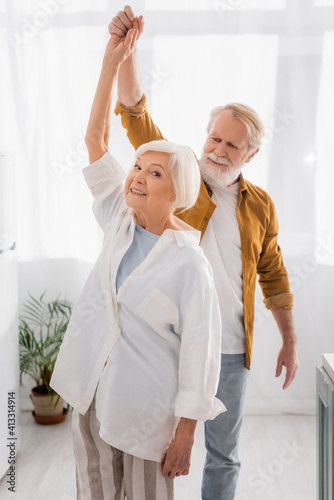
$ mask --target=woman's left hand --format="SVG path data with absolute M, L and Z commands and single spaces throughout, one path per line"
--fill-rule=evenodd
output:
M 173 479 L 177 476 L 183 475 L 187 475 L 189 473 L 190 465 L 191 452 L 194 441 L 193 438 L 185 437 L 181 433 L 177 433 L 176 436 L 170 444 L 165 455 L 163 457 L 161 463 L 161 467 L 162 475 L 171 479 Z

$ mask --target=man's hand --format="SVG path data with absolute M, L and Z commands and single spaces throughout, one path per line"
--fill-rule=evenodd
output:
M 290 343 L 292 344 L 283 345 L 279 352 L 276 370 L 275 377 L 279 377 L 281 375 L 283 366 L 287 367 L 286 368 L 286 372 L 285 381 L 283 386 L 283 390 L 289 387 L 295 376 L 298 368 L 299 362 L 298 363 L 297 345 L 294 343 Z
M 282 374 L 282 366 L 286 366 L 286 375 L 283 387 L 284 390 L 289 387 L 295 376 L 298 368 L 297 339 L 293 318 L 293 313 L 291 309 L 286 309 L 282 308 L 270 309 L 277 324 L 282 337 L 283 343 L 282 347 L 279 352 L 277 363 L 275 376 L 278 377 Z
M 135 17 L 133 11 L 131 7 L 127 5 L 124 7 L 124 11 L 119 11 L 115 17 L 114 17 L 109 25 L 109 33 L 122 39 L 124 38 L 129 30 L 133 28 L 136 29 L 136 42 L 143 31 L 144 27 L 144 21 L 143 16 Z

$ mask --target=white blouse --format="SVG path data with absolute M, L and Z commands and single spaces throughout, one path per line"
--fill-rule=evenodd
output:
M 215 291 L 211 267 L 199 245 L 200 233 L 182 221 L 183 231 L 165 230 L 145 259 L 126 279 L 116 295 L 116 273 L 122 258 L 132 242 L 136 223 L 124 199 L 124 171 L 108 151 L 103 157 L 83 170 L 86 181 L 94 197 L 93 210 L 97 220 L 105 233 L 102 250 L 75 307 L 59 353 L 50 386 L 83 415 L 91 403 L 98 383 L 96 398 L 97 417 L 100 423 L 100 436 L 111 445 L 130 454 L 146 459 L 160 461 L 172 438 L 180 417 L 201 420 L 213 419 L 227 409 L 216 397 L 220 368 L 221 324 L 217 296 Z

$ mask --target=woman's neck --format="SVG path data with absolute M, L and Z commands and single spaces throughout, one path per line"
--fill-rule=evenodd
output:
M 166 229 L 181 230 L 181 228 L 178 219 L 171 213 L 165 216 L 158 219 L 154 217 L 150 217 L 142 213 L 137 211 L 138 212 L 133 212 L 133 214 L 138 225 L 139 225 L 148 231 L 154 234 L 161 236 Z

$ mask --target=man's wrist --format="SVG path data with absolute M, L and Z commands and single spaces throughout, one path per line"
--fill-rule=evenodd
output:
M 297 337 L 294 325 L 293 324 L 289 326 L 291 327 L 289 328 L 281 329 L 281 334 L 283 345 L 286 346 L 292 347 L 297 346 L 298 340 L 297 342 Z
M 133 50 L 127 58 L 121 63 L 123 67 L 129 65 L 136 65 L 137 49 L 137 44 L 135 44 L 135 46 Z
M 284 346 L 293 347 L 297 347 L 298 344 L 296 335 L 295 334 L 291 335 L 289 334 L 288 336 L 282 335 L 282 341 Z

